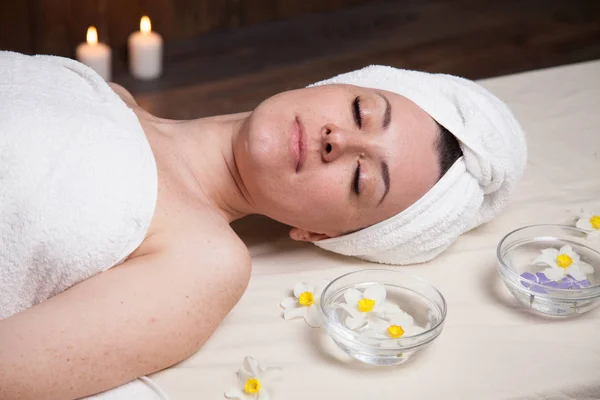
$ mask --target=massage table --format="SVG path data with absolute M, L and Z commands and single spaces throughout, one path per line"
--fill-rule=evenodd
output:
M 545 317 L 521 306 L 506 289 L 496 271 L 496 246 L 503 236 L 515 229 L 530 224 L 550 223 L 573 224 L 582 208 L 600 214 L 600 60 L 484 80 L 479 82 L 509 104 L 526 132 L 529 149 L 527 169 L 508 208 L 493 221 L 467 233 L 435 260 L 421 265 L 395 267 L 426 279 L 442 292 L 449 306 L 444 331 L 431 346 L 403 365 L 395 367 L 372 367 L 351 359 L 335 346 L 324 330 L 309 327 L 302 319 L 287 321 L 282 318 L 281 300 L 289 295 L 296 282 L 335 278 L 345 273 L 361 269 L 390 268 L 325 252 L 310 244 L 293 242 L 287 237 L 288 228 L 262 217 L 250 217 L 235 223 L 234 227 L 249 247 L 253 265 L 252 278 L 243 297 L 200 351 L 185 361 L 150 377 L 174 400 L 222 399 L 225 391 L 237 385 L 235 375 L 245 356 L 254 356 L 262 366 L 282 367 L 284 377 L 271 398 L 289 400 L 326 399 L 461 399 L 493 400 L 540 399 L 600 399 L 600 308 L 577 317 L 565 319 Z

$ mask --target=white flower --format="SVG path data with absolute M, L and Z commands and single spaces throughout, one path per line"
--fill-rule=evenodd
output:
M 581 217 L 576 223 L 576 227 L 587 232 L 588 232 L 588 239 L 595 239 L 600 238 L 600 215 L 595 215 L 584 213 Z
M 282 372 L 281 368 L 269 368 L 263 369 L 253 357 L 246 357 L 243 362 L 242 366 L 237 374 L 239 388 L 232 388 L 224 394 L 225 398 L 239 400 L 267 400 L 270 398 L 268 388 L 275 382 L 281 380 Z
M 551 280 L 558 281 L 569 275 L 576 280 L 583 280 L 587 279 L 586 274 L 594 273 L 594 268 L 590 265 L 580 260 L 580 256 L 574 252 L 570 245 L 565 245 L 559 250 L 552 248 L 542 250 L 542 254 L 533 261 L 533 264 L 542 263 L 551 266 L 542 272 Z
M 294 297 L 289 297 L 283 300 L 280 305 L 285 310 L 283 315 L 285 319 L 291 319 L 299 317 L 303 317 L 306 323 L 313 327 L 319 327 L 322 323 L 322 316 L 319 308 L 319 304 L 322 291 L 329 282 L 326 279 L 314 284 L 299 282 L 294 286 Z
M 389 320 L 378 319 L 370 321 L 367 328 L 362 334 L 367 343 L 371 342 L 374 344 L 378 344 L 382 347 L 398 347 L 398 339 L 403 339 L 420 334 L 426 330 L 415 324 L 413 317 L 409 314 L 401 310 L 400 312 L 391 316 Z
M 369 319 L 376 318 L 381 318 L 401 312 L 400 308 L 396 305 L 386 300 L 386 290 L 384 286 L 379 284 L 366 288 L 364 293 L 355 288 L 348 288 L 344 293 L 344 297 L 347 303 L 340 303 L 339 306 L 350 314 L 345 321 L 346 326 L 350 329 L 357 329 L 363 326 Z

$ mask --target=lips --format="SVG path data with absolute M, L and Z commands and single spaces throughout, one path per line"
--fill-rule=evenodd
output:
M 302 123 L 297 116 L 294 121 L 292 133 L 291 138 L 292 142 L 292 146 L 293 158 L 295 162 L 295 169 L 297 173 L 301 170 L 306 158 L 306 138 Z

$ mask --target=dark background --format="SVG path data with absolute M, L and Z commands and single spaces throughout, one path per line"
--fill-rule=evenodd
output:
M 161 117 L 188 118 L 249 110 L 264 98 L 283 90 L 300 87 L 335 74 L 375 63 L 428 71 L 450 73 L 476 79 L 600 58 L 600 0 L 272 0 L 0 0 L 0 49 L 17 51 L 30 54 L 51 54 L 73 57 L 76 45 L 84 40 L 88 25 L 97 25 L 100 40 L 113 47 L 113 79 L 131 91 L 143 107 Z M 165 39 L 165 70 L 162 78 L 149 82 L 136 81 L 127 73 L 126 36 L 138 29 L 140 16 L 150 15 L 153 26 Z

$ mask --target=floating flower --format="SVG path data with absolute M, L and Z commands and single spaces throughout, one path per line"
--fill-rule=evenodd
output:
M 269 368 L 263 369 L 253 357 L 246 357 L 243 362 L 242 366 L 237 374 L 239 388 L 232 388 L 224 394 L 225 398 L 237 400 L 270 400 L 268 389 L 274 383 L 281 380 L 282 372 L 281 368 Z
M 585 213 L 578 219 L 576 223 L 576 227 L 589 233 L 587 238 L 592 239 L 600 238 L 600 215 L 594 215 Z
M 534 292 L 543 293 L 548 293 L 543 287 L 549 287 L 561 289 L 579 289 L 591 286 L 590 280 L 576 280 L 570 274 L 558 281 L 550 280 L 543 272 L 538 272 L 534 274 L 526 272 L 520 275 L 528 281 L 521 281 L 521 283 L 524 287 L 529 288 Z M 535 282 L 535 284 L 530 282 L 529 281 Z
M 346 326 L 350 329 L 357 329 L 361 327 L 366 323 L 368 319 L 375 318 L 383 318 L 401 312 L 400 308 L 396 305 L 386 300 L 387 293 L 385 287 L 379 283 L 365 289 L 364 293 L 355 288 L 348 288 L 344 293 L 344 298 L 347 303 L 340 303 L 339 306 L 350 314 L 345 321 Z
M 542 272 L 551 280 L 558 281 L 570 275 L 574 279 L 578 281 L 586 279 L 586 274 L 594 273 L 594 268 L 590 265 L 580 260 L 580 256 L 576 253 L 575 253 L 570 245 L 565 245 L 559 250 L 552 248 L 542 250 L 542 254 L 533 261 L 534 264 L 541 263 L 551 266 Z
M 389 320 L 379 319 L 374 319 L 370 321 L 368 327 L 362 334 L 368 344 L 370 339 L 376 339 L 378 344 L 382 347 L 397 347 L 399 344 L 397 339 L 403 339 L 423 333 L 426 330 L 415 324 L 412 316 L 402 310 L 392 315 Z
M 566 275 L 568 276 L 564 278 L 560 281 L 556 283 L 558 283 L 558 287 L 562 289 L 578 289 L 585 288 L 591 286 L 591 282 L 587 279 L 581 280 L 577 280 L 570 275 Z
M 295 297 L 289 297 L 283 300 L 280 305 L 284 310 L 283 318 L 288 319 L 303 317 L 306 323 L 313 327 L 319 327 L 322 323 L 322 316 L 319 307 L 319 303 L 322 291 L 329 282 L 325 279 L 315 284 L 300 282 L 295 285 L 293 291 Z

